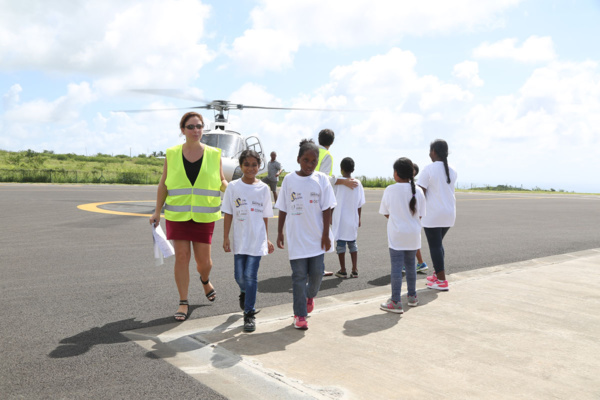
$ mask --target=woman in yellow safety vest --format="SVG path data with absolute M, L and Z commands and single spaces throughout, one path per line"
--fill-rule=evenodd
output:
M 217 293 L 208 278 L 212 267 L 211 246 L 214 223 L 221 218 L 220 208 L 221 202 L 220 192 L 224 191 L 227 185 L 221 162 L 221 150 L 199 142 L 203 133 L 204 124 L 203 117 L 195 112 L 188 112 L 181 117 L 180 128 L 186 143 L 168 148 L 161 179 L 158 186 L 155 211 L 150 218 L 150 223 L 158 226 L 163 205 L 166 224 L 166 238 L 172 240 L 175 252 L 174 276 L 180 298 L 179 307 L 173 318 L 178 321 L 184 321 L 190 316 L 190 306 L 188 300 L 189 276 L 189 266 L 192 248 L 206 296 L 209 301 L 214 301 Z

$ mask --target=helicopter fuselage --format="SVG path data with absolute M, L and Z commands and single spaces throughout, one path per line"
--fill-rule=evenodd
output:
M 239 167 L 239 157 L 242 151 L 249 149 L 255 150 L 261 156 L 261 164 L 259 168 L 259 174 L 264 172 L 266 168 L 266 164 L 264 160 L 264 152 L 260 140 L 255 136 L 244 137 L 238 132 L 226 129 L 219 126 L 211 126 L 211 129 L 204 131 L 201 140 L 202 143 L 221 149 L 222 166 L 226 180 L 230 181 L 241 177 L 241 170 Z

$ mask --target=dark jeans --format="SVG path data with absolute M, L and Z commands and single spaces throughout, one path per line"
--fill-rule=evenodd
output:
M 442 242 L 445 235 L 449 231 L 450 227 L 443 227 L 429 228 L 425 227 L 424 229 L 427 239 L 429 247 L 431 257 L 436 274 L 440 272 L 445 271 L 444 260 L 445 253 L 444 248 Z
M 405 266 L 407 286 L 407 294 L 410 296 L 416 296 L 416 250 L 396 250 L 389 248 L 391 263 L 391 283 L 392 293 L 391 300 L 398 302 L 401 300 L 401 290 L 403 277 L 402 270 Z
M 244 311 L 245 313 L 254 312 L 257 293 L 257 285 L 258 281 L 257 274 L 262 256 L 253 256 L 241 254 L 234 254 L 234 273 L 235 279 L 241 291 L 245 293 L 245 300 Z

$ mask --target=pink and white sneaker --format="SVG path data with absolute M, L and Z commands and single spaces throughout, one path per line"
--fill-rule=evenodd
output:
M 306 317 L 304 317 L 294 316 L 294 328 L 302 330 L 307 330 L 308 328 Z
M 426 277 L 427 283 L 432 282 L 436 280 L 437 280 L 437 276 L 435 272 L 431 275 Z
M 314 298 L 307 298 L 307 313 L 311 313 L 313 311 L 314 307 Z
M 447 280 L 443 281 L 437 279 L 434 281 L 430 281 L 427 283 L 427 287 L 431 289 L 436 289 L 442 291 L 448 291 L 449 289 L 448 281 Z

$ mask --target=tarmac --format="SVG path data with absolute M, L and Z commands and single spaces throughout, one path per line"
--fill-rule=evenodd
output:
M 314 310 L 308 318 L 309 330 L 303 331 L 292 328 L 292 303 L 263 308 L 257 316 L 257 331 L 244 334 L 242 313 L 227 314 L 125 332 L 126 336 L 147 350 L 149 356 L 163 359 L 229 399 L 418 399 L 600 399 L 600 292 L 593 280 L 600 267 L 600 248 L 591 250 L 542 258 L 448 275 L 451 290 L 444 292 L 424 288 L 422 279 L 418 281 L 418 307 L 407 307 L 404 283 L 402 300 L 405 312 L 401 315 L 388 313 L 379 309 L 379 304 L 390 298 L 390 285 L 325 297 L 317 297 Z

